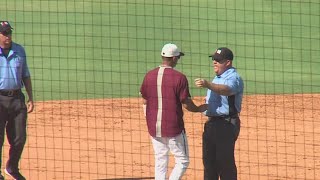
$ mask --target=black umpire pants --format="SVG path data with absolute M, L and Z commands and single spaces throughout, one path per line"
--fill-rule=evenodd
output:
M 209 120 L 205 123 L 203 135 L 203 153 L 204 175 L 204 180 L 221 180 L 237 180 L 237 168 L 235 162 L 234 154 L 235 142 L 237 140 L 240 130 L 240 121 L 239 117 L 234 117 L 232 121 L 229 117 L 227 120 L 224 118 L 217 118 L 209 117 Z
M 24 93 L 20 92 L 14 95 L 6 95 L 0 94 L 0 168 L 2 161 L 2 148 L 4 141 L 4 132 L 6 129 L 7 138 L 10 145 L 9 156 L 6 166 L 7 169 L 12 172 L 18 171 L 18 165 L 26 140 L 26 132 L 27 112 L 27 108 L 25 102 L 25 98 Z

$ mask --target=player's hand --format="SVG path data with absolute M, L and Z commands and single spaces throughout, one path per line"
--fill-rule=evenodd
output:
M 208 109 L 208 105 L 207 104 L 203 104 L 198 107 L 199 112 L 203 112 L 207 110 Z
M 27 103 L 27 112 L 30 113 L 33 111 L 34 107 L 33 101 L 32 100 L 28 100 Z

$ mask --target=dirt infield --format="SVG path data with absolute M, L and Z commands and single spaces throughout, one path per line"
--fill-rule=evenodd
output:
M 79 179 L 83 180 L 100 179 L 153 179 L 153 152 L 146 126 L 145 120 L 142 113 L 140 99 L 130 99 L 112 99 L 64 101 L 37 102 L 35 112 L 29 115 L 28 126 L 28 138 L 21 162 L 21 170 L 26 177 L 31 180 L 74 180 Z M 320 175 L 320 95 L 304 95 L 288 95 L 280 96 L 276 95 L 244 96 L 243 109 L 241 116 L 241 131 L 236 146 L 236 157 L 238 169 L 239 180 L 256 180 L 317 179 Z M 201 141 L 202 130 L 206 117 L 199 113 L 193 113 L 185 112 L 185 121 L 190 149 L 190 165 L 183 179 L 197 180 L 203 177 Z M 4 148 L 4 163 L 8 156 L 8 143 L 6 142 Z M 170 169 L 172 168 L 174 160 L 171 156 Z M 195 98 L 198 105 L 202 98 Z

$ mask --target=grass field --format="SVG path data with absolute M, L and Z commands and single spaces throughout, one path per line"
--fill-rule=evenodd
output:
M 320 4 L 317 0 L 307 1 L 242 0 L 210 1 L 201 0 L 159 1 L 152 0 L 148 1 L 138 0 L 134 1 L 114 0 L 76 0 L 72 1 L 62 0 L 39 1 L 33 0 L 2 0 L 0 4 L 1 18 L 9 20 L 15 28 L 13 37 L 15 41 L 25 46 L 29 57 L 28 61 L 34 81 L 36 100 L 61 99 L 74 99 L 111 97 L 136 97 L 145 72 L 157 66 L 161 61 L 159 53 L 163 45 L 167 42 L 175 42 L 187 54 L 176 68 L 186 74 L 191 84 L 194 78 L 199 77 L 212 78 L 211 61 L 206 56 L 219 46 L 228 46 L 235 52 L 235 64 L 245 81 L 247 94 L 315 93 L 320 91 L 320 59 Z M 201 95 L 205 92 L 197 90 L 191 85 L 193 96 Z

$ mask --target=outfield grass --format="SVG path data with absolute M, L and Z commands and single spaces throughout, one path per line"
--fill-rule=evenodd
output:
M 177 68 L 188 76 L 193 96 L 204 95 L 205 90 L 196 89 L 193 84 L 193 79 L 197 77 L 212 78 L 213 74 L 208 54 L 220 46 L 228 46 L 235 52 L 235 64 L 245 81 L 245 94 L 319 93 L 320 89 L 320 4 L 318 0 L 311 0 L 307 2 L 295 0 L 280 1 L 268 0 L 228 0 L 224 1 L 186 0 L 175 1 L 169 0 L 161 1 L 131 0 L 75 0 L 71 1 L 63 0 L 38 1 L 32 0 L 4 0 L 0 2 L 1 19 L 8 19 L 14 27 L 13 37 L 15 41 L 24 45 L 27 51 L 29 64 L 32 74 L 36 100 L 129 97 L 137 97 L 143 76 L 146 72 L 160 64 L 160 50 L 165 42 L 173 42 L 179 45 L 186 54 Z

